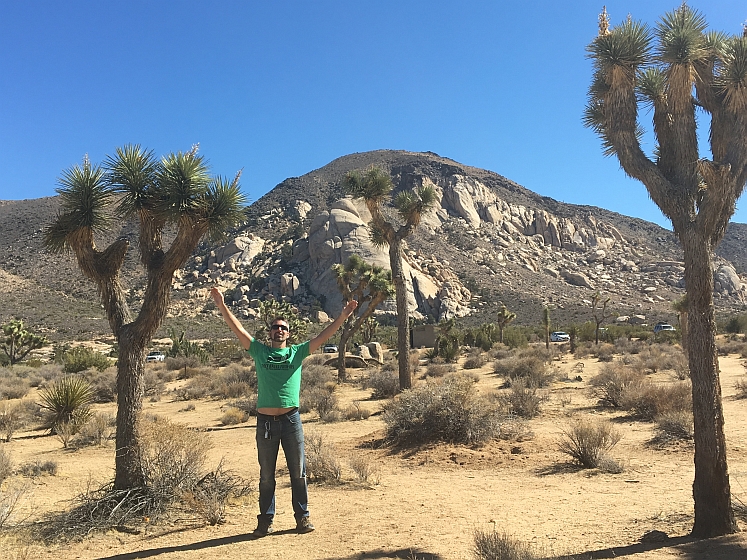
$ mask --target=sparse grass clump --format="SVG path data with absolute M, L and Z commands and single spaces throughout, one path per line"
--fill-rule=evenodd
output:
M 453 375 L 438 381 L 429 381 L 424 385 L 403 392 L 397 399 L 384 405 L 383 419 L 386 425 L 386 438 L 396 444 L 416 444 L 439 441 L 479 444 L 500 436 L 500 426 L 504 416 L 497 405 L 477 396 L 473 380 L 463 376 Z
M 559 451 L 571 457 L 573 461 L 585 468 L 598 468 L 603 464 L 603 460 L 607 457 L 607 453 L 622 439 L 620 434 L 609 421 L 600 421 L 596 422 L 585 419 L 575 421 L 563 429 L 558 445 Z
M 84 425 L 80 428 L 75 441 L 76 445 L 93 445 L 102 446 L 115 435 L 115 418 L 113 414 L 97 413 L 92 415 Z
M 744 379 L 739 379 L 735 382 L 734 386 L 736 391 L 736 395 L 735 395 L 737 399 L 743 399 L 747 398 L 747 378 L 742 378 Z
M 473 538 L 473 553 L 476 560 L 536 560 L 538 557 L 530 544 L 519 540 L 505 533 L 499 533 L 494 530 L 487 531 L 475 530 Z
M 307 432 L 304 439 L 307 468 L 307 476 L 310 482 L 339 483 L 342 479 L 342 468 L 334 445 L 326 442 L 321 434 L 312 432 Z
M 357 454 L 348 458 L 348 462 L 351 468 L 356 475 L 359 482 L 364 483 L 379 484 L 379 463 L 367 456 L 361 454 Z
M 344 418 L 348 420 L 364 420 L 370 417 L 371 411 L 361 405 L 360 401 L 355 401 L 350 405 L 343 411 Z
M 58 465 L 56 461 L 48 460 L 50 461 L 36 461 L 24 464 L 19 467 L 18 472 L 21 476 L 36 478 L 44 474 L 47 474 L 51 476 L 56 476 L 58 469 Z

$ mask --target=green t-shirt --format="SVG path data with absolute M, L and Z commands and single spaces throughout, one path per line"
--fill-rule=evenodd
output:
M 248 352 L 255 362 L 258 382 L 258 393 L 257 408 L 287 408 L 299 406 L 299 397 L 301 381 L 301 366 L 303 361 L 309 354 L 309 340 L 304 343 L 284 348 L 271 348 L 255 339 L 251 343 Z

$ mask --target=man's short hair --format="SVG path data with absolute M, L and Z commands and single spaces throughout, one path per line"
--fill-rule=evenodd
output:
M 271 322 L 271 326 L 277 322 L 280 321 L 281 321 L 287 324 L 286 325 L 290 326 L 289 323 L 285 317 L 281 316 L 276 316 Z

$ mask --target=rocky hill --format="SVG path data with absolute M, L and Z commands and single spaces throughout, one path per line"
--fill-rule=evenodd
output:
M 429 184 L 436 190 L 440 204 L 424 218 L 416 234 L 407 240 L 407 272 L 411 280 L 410 306 L 416 316 L 433 321 L 454 315 L 467 324 L 487 321 L 503 302 L 518 315 L 517 324 L 538 324 L 544 305 L 550 305 L 555 326 L 588 320 L 590 296 L 597 290 L 608 298 L 615 316 L 635 316 L 644 321 L 674 320 L 671 302 L 683 295 L 681 252 L 673 234 L 654 224 L 598 208 L 568 204 L 540 196 L 496 173 L 467 166 L 429 152 L 377 151 L 347 155 L 301 177 L 287 179 L 248 208 L 246 224 L 229 233 L 226 245 L 201 245 L 176 280 L 172 314 L 187 320 L 210 309 L 205 303 L 206 288 L 217 284 L 225 288 L 239 316 L 251 320 L 261 297 L 284 297 L 315 321 L 339 310 L 341 301 L 329 268 L 354 253 L 388 267 L 387 253 L 371 245 L 367 229 L 368 213 L 360 202 L 344 198 L 341 182 L 347 172 L 375 165 L 391 173 L 396 191 Z M 108 332 L 93 286 L 79 274 L 70 255 L 48 255 L 41 246 L 42 230 L 55 214 L 58 200 L 54 197 L 34 200 L 0 202 L 0 314 L 0 321 L 16 315 L 58 333 Z M 714 263 L 717 307 L 722 314 L 744 309 L 747 289 L 738 275 L 747 269 L 747 225 L 731 224 Z M 126 263 L 126 282 L 136 308 L 143 279 L 133 252 Z M 133 224 L 123 224 L 99 245 L 124 235 L 136 242 Z M 394 311 L 392 302 L 384 306 L 385 313 Z

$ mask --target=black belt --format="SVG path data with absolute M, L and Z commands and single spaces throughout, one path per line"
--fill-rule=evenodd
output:
M 285 413 L 278 415 L 268 415 L 258 412 L 257 415 L 258 418 L 270 419 L 274 421 L 278 421 L 289 417 L 297 412 L 298 412 L 298 407 L 294 407 L 294 408 Z

